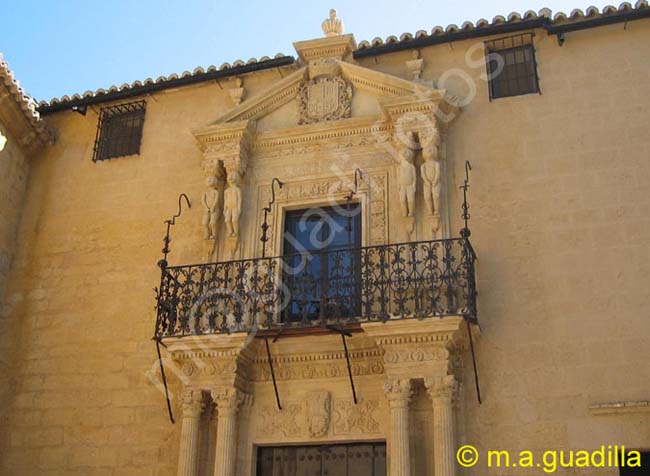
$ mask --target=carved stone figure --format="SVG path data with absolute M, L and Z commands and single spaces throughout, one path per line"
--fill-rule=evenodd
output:
M 204 207 L 204 211 L 202 223 L 205 229 L 205 240 L 216 240 L 217 234 L 218 219 L 220 214 L 220 192 L 218 189 L 218 182 L 215 176 L 209 176 L 206 180 L 207 189 L 203 194 L 202 199 L 202 203 Z
M 331 398 L 330 393 L 325 391 L 320 392 L 314 392 L 310 394 L 307 402 L 308 414 L 307 413 L 309 433 L 313 437 L 318 437 L 326 435 L 330 426 Z
M 414 216 L 415 206 L 416 178 L 416 169 L 413 163 L 414 157 L 414 152 L 406 146 L 401 145 L 398 150 L 398 175 L 399 197 L 402 214 L 405 218 Z
M 423 181 L 424 197 L 425 203 L 430 214 L 434 216 L 440 216 L 441 175 L 441 166 L 439 158 L 437 143 L 432 143 L 423 148 L 422 154 L 424 161 L 421 167 L 421 173 Z
M 239 221 L 242 209 L 242 194 L 239 185 L 240 177 L 238 172 L 228 173 L 227 179 L 228 187 L 224 193 L 224 218 L 227 230 L 229 236 L 234 237 L 239 236 Z

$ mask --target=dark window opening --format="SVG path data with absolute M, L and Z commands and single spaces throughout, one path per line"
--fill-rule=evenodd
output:
M 641 457 L 641 466 L 628 466 L 627 464 L 624 466 L 619 468 L 619 476 L 650 476 L 650 451 L 640 451 Z M 625 453 L 630 453 L 627 449 Z
M 540 93 L 535 52 L 532 32 L 527 34 L 512 36 L 493 40 L 485 43 L 486 64 L 489 82 L 489 88 L 490 100 L 500 98 L 535 93 Z
M 257 457 L 257 469 L 256 476 L 300 476 L 304 475 L 317 476 L 386 476 L 386 443 L 372 443 L 368 444 L 345 444 L 318 446 L 259 447 Z
M 101 161 L 124 156 L 139 154 L 146 107 L 146 101 L 139 101 L 102 108 L 100 112 L 94 150 L 93 161 Z
M 360 315 L 360 283 L 361 209 L 359 204 L 352 204 L 349 209 L 344 205 L 340 207 L 327 207 L 287 212 L 285 222 L 284 247 L 284 283 L 289 301 L 283 317 L 284 322 L 294 322 L 321 319 L 349 318 Z

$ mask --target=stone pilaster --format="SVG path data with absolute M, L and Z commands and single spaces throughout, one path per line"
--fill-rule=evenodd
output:
M 253 394 L 243 394 L 239 413 L 238 433 L 237 438 L 240 446 L 237 449 L 237 466 L 239 474 L 252 474 L 251 461 L 249 450 L 252 443 L 249 442 L 250 426 L 251 422 L 250 419 L 253 402 Z
M 243 395 L 237 390 L 233 388 L 218 388 L 212 390 L 212 397 L 217 407 L 218 415 L 214 476 L 235 476 L 236 460 L 236 452 L 237 414 L 240 406 L 243 400 Z
M 390 435 L 388 452 L 389 464 L 389 476 L 411 476 L 410 463 L 409 438 L 409 403 L 413 393 L 413 387 L 410 379 L 391 379 L 386 382 L 385 387 L 386 396 L 388 400 L 390 409 Z
M 198 476 L 199 437 L 200 420 L 205 404 L 201 391 L 194 389 L 187 389 L 183 395 L 182 408 L 182 416 L 180 445 L 178 463 L 178 476 Z
M 458 383 L 453 375 L 449 375 L 444 377 L 426 378 L 424 382 L 428 393 L 432 400 L 433 406 L 433 427 L 434 449 L 434 476 L 455 476 L 455 453 L 456 449 L 453 406 L 455 397 L 458 387 Z

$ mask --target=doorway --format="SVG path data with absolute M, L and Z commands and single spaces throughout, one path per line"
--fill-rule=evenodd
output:
M 361 444 L 350 444 L 307 446 L 262 447 L 258 448 L 256 476 L 386 476 L 386 443 L 375 443 Z

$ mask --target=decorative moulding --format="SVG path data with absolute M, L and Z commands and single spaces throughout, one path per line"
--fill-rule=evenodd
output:
M 246 100 L 242 103 L 217 119 L 213 124 L 218 124 L 228 122 L 251 119 L 256 119 L 265 115 L 275 110 L 295 98 L 307 74 L 307 68 L 303 67 L 263 91 L 259 94 Z
M 626 413 L 641 413 L 650 412 L 650 401 L 623 401 L 619 402 L 613 402 L 594 404 L 590 405 L 589 408 L 590 413 L 594 415 L 608 415 Z
M 314 60 L 325 58 L 333 58 L 341 60 L 350 55 L 356 48 L 356 42 L 352 34 L 342 35 L 303 41 L 294 42 L 294 46 L 300 59 L 306 64 Z

